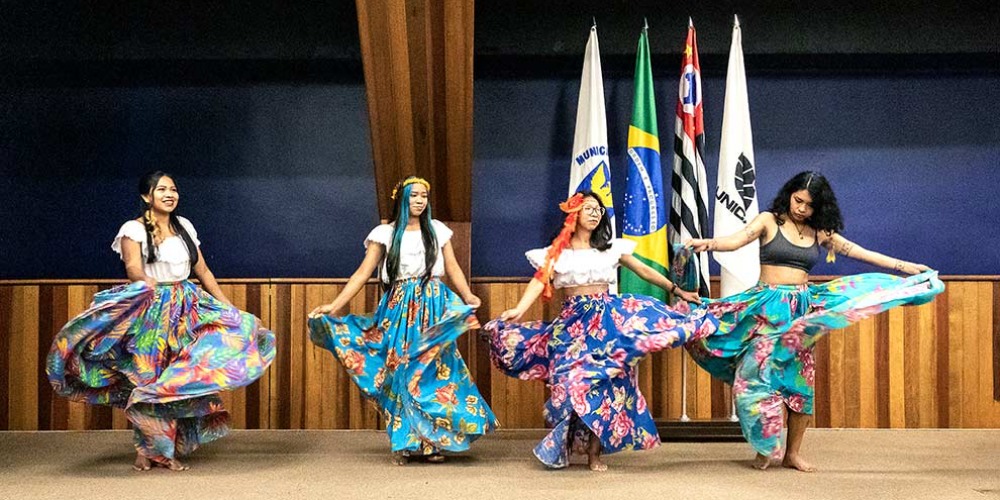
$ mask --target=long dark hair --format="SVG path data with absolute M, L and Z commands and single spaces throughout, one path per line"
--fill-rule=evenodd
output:
M 839 206 L 831 186 L 826 178 L 818 172 L 812 171 L 806 171 L 798 174 L 784 184 L 772 202 L 768 210 L 774 214 L 780 226 L 784 223 L 783 217 L 787 216 L 790 209 L 790 199 L 793 193 L 802 190 L 807 190 L 812 198 L 813 215 L 805 221 L 807 225 L 818 231 L 824 231 L 830 234 L 843 231 L 844 226 Z
M 397 183 L 395 191 L 397 197 L 392 200 L 393 211 L 391 219 L 394 225 L 391 242 L 385 258 L 388 283 L 387 289 L 393 287 L 399 273 L 401 241 L 410 218 L 409 200 L 414 183 L 402 186 L 408 180 L 416 177 L 410 176 Z M 425 268 L 422 277 L 422 284 L 426 284 L 432 274 L 438 255 L 438 240 L 432 224 L 432 213 L 429 199 L 426 207 L 419 217 L 420 229 L 424 249 L 425 261 Z
M 591 247 L 601 251 L 607 250 L 611 247 L 612 229 L 610 218 L 605 206 L 599 196 L 595 192 L 582 190 L 577 192 L 587 198 L 592 198 L 605 210 L 597 226 L 591 234 L 590 241 Z M 562 220 L 559 227 L 556 231 L 552 239 L 553 241 L 562 229 Z
M 157 262 L 158 254 L 153 235 L 156 227 L 151 208 L 152 204 L 153 191 L 162 177 L 167 177 L 173 180 L 173 176 L 165 172 L 157 170 L 146 173 L 139 179 L 138 191 L 141 196 L 149 196 L 151 201 L 147 202 L 141 198 L 141 218 L 146 229 L 148 254 L 147 263 Z M 169 224 L 172 231 L 181 237 L 184 242 L 189 254 L 191 266 L 197 265 L 198 259 L 198 250 L 191 237 L 179 220 L 178 210 L 176 209 L 169 214 Z

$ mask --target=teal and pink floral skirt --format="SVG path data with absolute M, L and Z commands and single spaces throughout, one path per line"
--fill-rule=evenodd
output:
M 870 273 L 844 277 L 823 284 L 792 286 L 761 283 L 745 292 L 709 302 L 704 308 L 719 319 L 719 330 L 712 335 L 691 341 L 686 347 L 697 363 L 715 377 L 732 385 L 736 408 L 744 436 L 756 451 L 765 456 L 780 457 L 782 453 L 781 436 L 785 407 L 796 413 L 812 414 L 815 376 L 814 345 L 824 334 L 898 306 L 926 304 L 945 289 L 934 270 L 905 278 L 879 273 Z

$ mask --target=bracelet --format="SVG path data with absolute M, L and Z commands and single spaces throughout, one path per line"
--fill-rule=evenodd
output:
M 672 287 L 669 292 L 672 294 L 673 294 L 677 291 L 676 290 L 678 287 L 675 282 L 674 284 L 673 282 L 671 283 Z
M 904 262 L 899 259 L 896 259 L 896 262 L 894 268 L 897 271 L 902 271 L 904 266 Z

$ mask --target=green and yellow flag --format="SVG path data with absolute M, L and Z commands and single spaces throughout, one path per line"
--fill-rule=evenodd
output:
M 623 237 L 637 243 L 634 256 L 666 277 L 668 270 L 667 225 L 666 208 L 668 202 L 664 196 L 653 84 L 647 31 L 644 27 L 639 39 L 635 72 L 633 112 L 628 137 L 626 188 L 624 202 Z M 654 297 L 666 301 L 667 292 L 643 280 L 629 270 L 622 267 L 619 293 L 635 293 Z

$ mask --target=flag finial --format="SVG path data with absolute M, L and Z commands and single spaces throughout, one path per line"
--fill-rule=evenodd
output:
M 644 23 L 643 30 L 646 31 L 649 29 L 648 20 L 645 16 L 644 19 Z
M 593 16 L 592 19 L 593 23 L 592 25 L 592 29 L 596 28 L 597 26 L 596 20 L 596 16 Z
M 691 17 L 689 15 L 689 28 L 693 28 L 693 21 Z
M 740 23 L 739 22 L 738 17 L 735 13 L 734 16 L 734 27 L 740 27 Z

